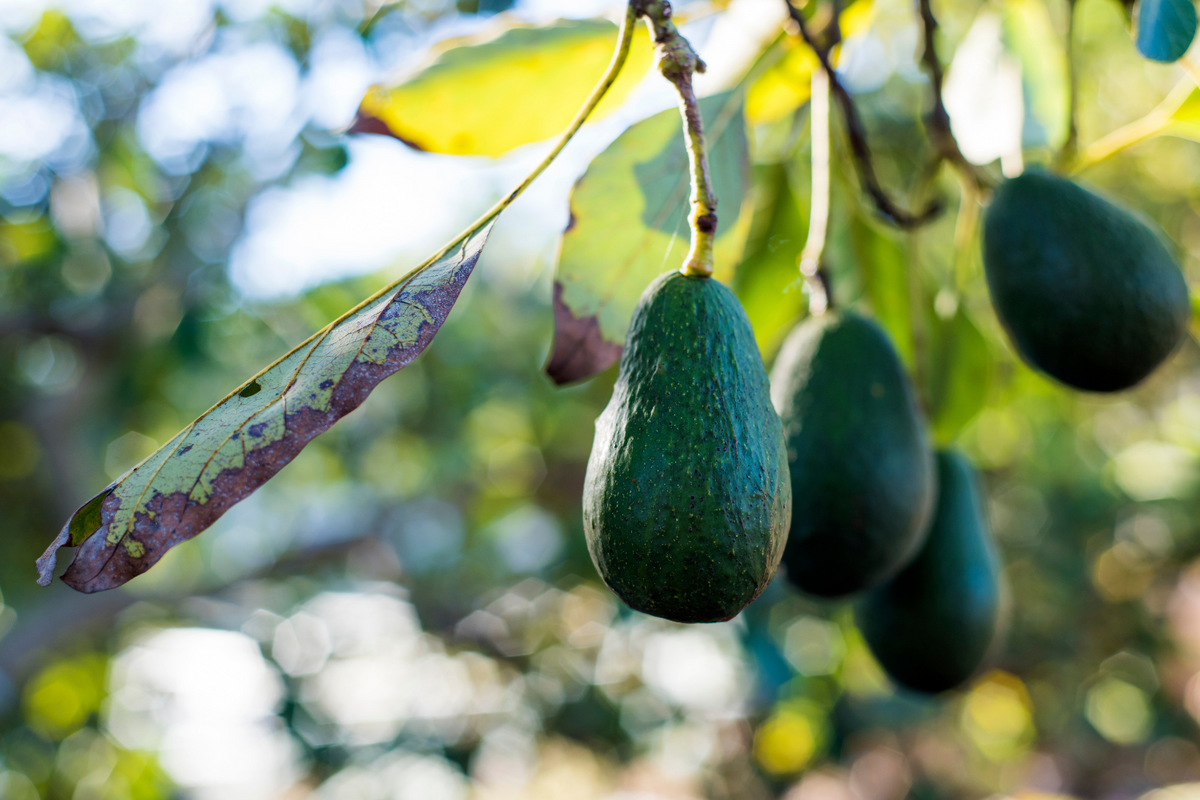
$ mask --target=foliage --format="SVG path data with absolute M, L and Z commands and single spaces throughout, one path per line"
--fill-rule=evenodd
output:
M 337 3 L 258 10 L 208 3 L 184 42 L 152 16 L 113 22 L 83 4 L 31 15 L 5 11 L 0 52 L 0 118 L 49 121 L 31 133 L 0 122 L 0 589 L 0 796 L 29 797 L 277 796 L 382 797 L 386 787 L 425 797 L 498 796 L 603 797 L 621 790 L 679 797 L 804 797 L 820 791 L 859 797 L 961 797 L 1036 791 L 1133 798 L 1157 786 L 1200 780 L 1200 644 L 1195 599 L 1200 589 L 1200 409 L 1191 390 L 1197 365 L 1192 343 L 1135 392 L 1102 398 L 1071 393 L 1029 370 L 1013 355 L 990 307 L 977 257 L 956 258 L 953 212 L 910 235 L 890 231 L 861 197 L 845 129 L 835 130 L 832 220 L 825 260 L 837 303 L 878 318 L 911 369 L 939 441 L 958 445 L 982 469 L 1009 597 L 1009 642 L 987 671 L 962 691 L 932 701 L 898 691 L 881 676 L 845 606 L 806 600 L 778 581 L 735 623 L 684 629 L 629 612 L 600 585 L 584 548 L 579 499 L 595 418 L 608 400 L 614 373 L 560 391 L 539 374 L 555 325 L 550 275 L 522 283 L 538 253 L 513 247 L 502 218 L 473 279 L 429 348 L 216 525 L 123 589 L 89 597 L 34 586 L 31 563 L 73 508 L 140 462 L 246 379 L 420 261 L 422 253 L 369 278 L 342 277 L 291 296 L 256 297 L 233 277 L 234 250 L 260 230 L 268 199 L 315 184 L 332 191 L 368 158 L 359 140 L 336 133 L 353 116 L 302 111 L 297 86 L 317 87 L 327 52 L 366 53 L 379 72 L 423 42 L 517 26 L 517 18 L 459 16 L 450 2 L 394 2 L 369 20 Z M 1079 152 L 1084 182 L 1122 198 L 1161 225 L 1191 280 L 1197 273 L 1195 90 L 1179 66 L 1149 64 L 1137 54 L 1143 28 L 1165 14 L 1138 9 L 1135 40 L 1124 7 L 1109 0 L 1078 0 L 1074 18 Z M 795 270 L 811 208 L 805 47 L 792 35 L 772 49 L 771 36 L 760 42 L 760 72 L 716 86 L 748 97 L 746 211 L 722 189 L 721 232 L 745 224 L 745 248 L 724 262 L 768 360 L 806 303 Z M 912 55 L 913 9 L 879 0 L 838 52 L 884 187 L 912 200 L 930 150 L 924 125 L 929 86 Z M 1065 2 L 999 2 L 1001 61 L 1020 64 L 1024 161 L 1047 163 L 1066 138 L 1064 66 Z M 936 4 L 952 80 L 977 6 L 949 1 Z M 610 204 L 623 212 L 645 207 L 648 188 L 635 177 Z M 669 103 L 608 117 L 612 139 Z M 955 207 L 959 186 L 946 170 L 925 190 Z M 473 195 L 489 197 L 489 166 L 471 161 Z M 738 3 L 685 31 L 724 30 Z M 669 144 L 659 137 L 631 165 L 649 164 Z M 454 223 L 466 227 L 481 209 L 464 201 Z M 183 87 L 189 104 L 170 106 L 172 87 Z M 422 156 L 448 173 L 459 163 Z

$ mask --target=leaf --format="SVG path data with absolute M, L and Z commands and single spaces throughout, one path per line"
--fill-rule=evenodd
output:
M 813 51 L 801 42 L 791 42 L 791 46 L 781 60 L 763 73 L 753 84 L 747 92 L 745 114 L 751 124 L 764 124 L 777 121 L 792 113 L 808 101 L 811 93 L 811 74 L 819 63 Z
M 522 144 L 546 139 L 566 128 L 610 62 L 619 28 L 604 20 L 561 21 L 548 27 L 509 29 L 493 40 L 477 43 L 451 42 L 431 64 L 398 86 L 373 86 L 363 99 L 352 131 L 389 134 L 416 149 L 447 154 L 496 156 Z M 650 68 L 653 52 L 645 27 L 635 30 L 629 57 L 618 79 L 589 118 L 594 122 L 617 108 Z
M 1198 22 L 1196 9 L 1193 0 L 1139 0 L 1136 17 L 1136 45 L 1139 52 L 1147 59 L 1168 63 L 1176 61 L 1186 53 L 1196 35 Z
M 733 288 L 749 317 L 760 349 L 767 358 L 776 351 L 794 321 L 803 316 L 808 305 L 798 267 L 798 259 L 806 241 L 808 222 L 808 203 L 801 200 L 792 187 L 787 163 L 777 163 L 755 167 L 754 211 L 744 255 L 734 275 Z
M 688 159 L 679 110 L 670 109 L 634 124 L 593 160 L 572 191 L 570 220 L 562 241 L 555 286 L 555 339 L 546 372 L 558 384 L 582 380 L 606 368 L 618 360 L 634 307 L 647 285 L 658 275 L 681 264 L 690 244 Z M 717 278 L 729 277 L 741 251 L 750 215 L 740 211 L 749 180 L 749 155 L 740 95 L 727 93 L 700 100 L 709 150 L 709 164 L 718 201 L 719 224 L 714 250 Z
M 990 352 L 985 338 L 960 306 L 952 316 L 945 320 L 934 316 L 931 328 L 929 390 L 931 431 L 938 446 L 950 444 L 984 407 L 990 386 L 992 373 Z
M 316 334 L 214 406 L 145 460 L 77 510 L 38 562 L 40 584 L 48 586 L 54 575 L 57 548 L 69 545 L 78 548 L 62 580 L 79 591 L 92 592 L 117 587 L 150 568 L 172 547 L 201 533 L 235 504 L 249 495 L 291 461 L 308 442 L 360 405 L 379 382 L 410 363 L 427 346 L 441 326 L 477 262 L 492 226 L 490 221 L 473 231 L 460 246 L 418 268 L 398 283 Z
M 1060 148 L 1068 136 L 1069 120 L 1069 76 L 1067 54 L 1055 29 L 1043 0 L 1006 0 L 1002 22 L 1003 42 L 1020 63 L 1022 83 L 1027 107 L 1030 112 L 1025 121 L 1024 144 L 1028 146 L 1046 145 L 1053 149 Z M 1030 130 L 1032 120 L 1041 130 Z
M 859 265 L 866 294 L 876 318 L 888 332 L 904 364 L 911 369 L 914 361 L 907 252 L 890 236 L 859 214 L 855 214 L 851 224 L 851 245 L 855 262 Z

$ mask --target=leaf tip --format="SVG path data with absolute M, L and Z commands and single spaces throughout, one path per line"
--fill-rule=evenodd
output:
M 36 561 L 38 576 L 37 582 L 40 586 L 47 587 L 52 583 L 57 564 L 57 550 L 67 544 L 70 538 L 70 522 L 68 522 L 43 554 Z
M 623 346 L 604 339 L 597 316 L 576 317 L 562 298 L 563 286 L 556 280 L 554 288 L 554 302 L 555 332 L 551 355 L 544 369 L 547 375 L 559 386 L 585 379 L 608 368 L 620 358 Z

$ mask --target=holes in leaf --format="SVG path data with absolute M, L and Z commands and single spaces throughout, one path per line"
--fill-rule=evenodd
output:
M 240 397 L 247 398 L 252 396 L 258 393 L 262 390 L 262 386 L 255 379 L 245 387 L 238 393 Z

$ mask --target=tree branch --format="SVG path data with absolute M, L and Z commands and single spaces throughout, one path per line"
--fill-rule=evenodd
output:
M 836 13 L 827 30 L 827 42 L 818 43 L 809 30 L 802 14 L 792 5 L 791 0 L 785 0 L 791 18 L 796 24 L 803 39 L 816 55 L 829 80 L 830 89 L 841 108 L 863 189 L 880 213 L 892 223 L 900 228 L 915 228 L 931 220 L 942 210 L 942 202 L 937 199 L 931 201 L 919 212 L 910 212 L 900 207 L 884 190 L 876 173 L 865 127 L 851 97 L 839 80 L 830 62 L 829 52 L 840 39 Z
M 944 73 L 936 50 L 935 37 L 939 25 L 932 12 L 930 0 L 918 0 L 923 35 L 922 64 L 929 75 L 933 97 L 933 107 L 927 118 L 930 140 L 941 158 L 950 163 L 973 184 L 977 191 L 992 187 L 992 183 L 972 164 L 964 157 L 952 132 L 949 117 L 944 105 L 943 92 Z

